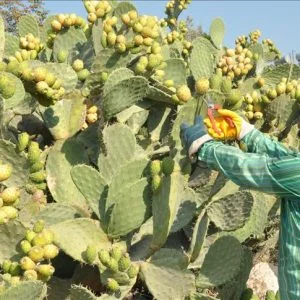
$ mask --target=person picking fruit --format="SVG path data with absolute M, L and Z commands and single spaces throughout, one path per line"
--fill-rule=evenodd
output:
M 195 125 L 191 126 L 184 123 L 181 126 L 182 137 L 190 158 L 194 156 L 206 163 L 209 168 L 219 171 L 235 183 L 245 188 L 257 190 L 276 195 L 281 197 L 281 215 L 279 249 L 279 290 L 281 299 L 300 299 L 300 175 L 300 154 L 286 148 L 278 142 L 271 139 L 256 129 L 237 114 L 228 110 L 220 109 L 216 118 L 217 133 L 209 120 L 197 116 Z M 244 145 L 245 152 L 233 146 L 222 144 L 223 139 L 230 140 L 237 140 Z M 229 116 L 235 125 L 233 129 L 227 121 Z

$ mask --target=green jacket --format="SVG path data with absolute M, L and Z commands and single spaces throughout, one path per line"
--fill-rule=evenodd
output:
M 280 249 L 279 260 L 279 285 L 281 300 L 300 300 L 300 154 L 287 149 L 279 143 L 267 137 L 262 133 L 255 129 L 244 137 L 242 141 L 245 145 L 247 149 L 246 153 L 234 147 L 225 145 L 221 142 L 211 141 L 204 144 L 200 149 L 198 155 L 199 159 L 206 162 L 210 168 L 220 171 L 231 180 L 237 184 L 244 187 L 278 195 L 281 197 L 281 214 L 280 237 L 279 245 Z

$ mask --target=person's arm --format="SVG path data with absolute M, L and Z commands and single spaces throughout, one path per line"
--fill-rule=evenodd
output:
M 300 197 L 300 158 L 293 156 L 286 156 L 286 159 L 272 158 L 265 154 L 249 153 L 245 153 L 239 149 L 232 146 L 225 145 L 221 142 L 211 141 L 204 144 L 200 149 L 198 153 L 198 158 L 202 161 L 206 162 L 210 168 L 221 172 L 227 177 L 235 183 L 246 188 L 255 189 L 265 192 L 275 194 L 281 196 L 288 196 L 295 195 Z
M 252 131 L 247 134 L 241 139 L 241 143 L 242 143 L 246 146 L 247 150 L 247 152 L 253 153 L 264 154 L 264 153 L 271 157 L 278 158 L 286 156 L 295 155 L 295 153 L 284 146 L 281 143 L 271 139 L 271 138 L 267 136 L 258 130 L 257 129 L 253 129 Z

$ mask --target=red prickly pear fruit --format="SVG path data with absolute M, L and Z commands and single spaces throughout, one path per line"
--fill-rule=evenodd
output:
M 49 245 L 44 246 L 44 258 L 47 259 L 52 259 L 56 257 L 59 253 L 59 251 L 58 247 L 53 244 L 49 244 Z
M 9 164 L 0 164 L 0 182 L 3 181 L 7 180 L 11 175 L 12 173 L 12 166 Z
M 24 256 L 20 261 L 20 265 L 22 269 L 26 271 L 27 270 L 31 270 L 35 268 L 36 266 L 35 262 L 30 258 L 26 256 Z

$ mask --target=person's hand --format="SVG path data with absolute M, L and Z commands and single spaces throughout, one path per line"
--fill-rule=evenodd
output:
M 216 139 L 234 140 L 236 139 L 240 140 L 248 133 L 254 128 L 254 126 L 245 121 L 236 113 L 232 111 L 224 109 L 219 109 L 218 112 L 219 116 L 215 118 L 216 126 L 219 130 L 219 132 L 216 132 L 213 127 L 210 120 L 207 117 L 204 121 L 208 129 L 209 134 Z
M 189 153 L 189 157 L 192 158 L 195 153 L 197 153 L 201 146 L 206 142 L 210 140 L 212 140 L 212 138 L 207 132 L 207 130 L 203 122 L 203 118 L 201 116 L 197 116 L 195 122 L 194 126 L 189 126 L 189 125 L 185 123 L 181 124 L 181 133 L 185 146 Z

